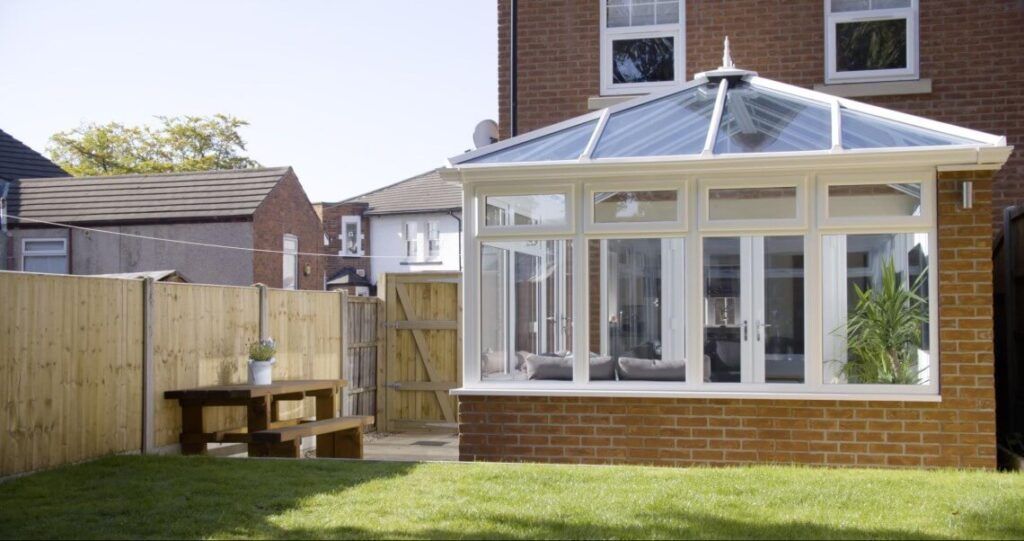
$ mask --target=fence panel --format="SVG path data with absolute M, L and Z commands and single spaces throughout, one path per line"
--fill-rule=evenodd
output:
M 346 353 L 343 376 L 349 383 L 345 392 L 344 412 L 353 415 L 376 415 L 377 391 L 377 362 L 378 350 L 383 348 L 384 337 L 379 327 L 383 323 L 381 315 L 383 304 L 380 299 L 365 297 L 348 297 L 346 304 L 346 335 L 345 339 Z
M 53 467 L 110 454 L 140 449 L 142 433 L 141 385 L 142 311 L 142 282 L 113 279 L 0 272 L 0 402 L 4 427 L 0 435 L 0 476 Z

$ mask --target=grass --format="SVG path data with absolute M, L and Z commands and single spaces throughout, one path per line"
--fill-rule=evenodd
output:
M 324 461 L 287 461 L 135 456 L 116 457 L 19 478 L 0 485 L 0 538 L 711 538 L 1024 538 L 1024 475 L 988 472 L 933 471 L 837 470 L 785 467 L 753 467 L 722 469 L 475 464 L 418 464 Z

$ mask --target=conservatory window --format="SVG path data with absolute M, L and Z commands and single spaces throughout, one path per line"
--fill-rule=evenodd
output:
M 785 228 L 802 227 L 806 226 L 805 195 L 805 183 L 801 181 L 782 181 L 777 184 L 726 180 L 707 180 L 702 183 L 704 209 L 700 209 L 702 227 L 706 229 L 716 229 Z
M 685 79 L 685 37 L 684 32 L 685 0 L 601 0 L 601 89 L 603 94 L 620 94 L 645 93 L 657 88 L 678 84 Z
M 589 338 L 590 343 L 589 372 L 591 381 L 686 381 L 684 314 L 684 240 L 680 238 L 637 238 L 633 239 L 593 239 L 588 241 L 590 253 L 589 260 L 590 301 Z
M 877 384 L 927 384 L 930 379 L 931 314 L 929 308 L 929 234 L 915 232 L 909 233 L 825 235 L 822 240 L 823 369 L 824 383 Z
M 745 236 L 705 238 L 703 243 L 704 259 L 704 323 L 703 344 L 704 382 L 760 383 L 802 383 L 805 378 L 804 236 L 789 236 Z
M 828 216 L 835 218 L 868 217 L 899 217 L 918 216 L 922 215 L 921 200 L 921 183 L 877 183 L 875 184 L 834 184 L 828 186 Z
M 573 380 L 572 270 L 573 244 L 568 240 L 517 240 L 483 242 L 480 254 L 480 317 L 481 379 L 485 381 Z
M 669 183 L 645 185 L 637 185 L 635 189 L 627 190 L 616 189 L 622 184 L 595 183 L 587 186 L 588 200 L 586 211 L 587 217 L 587 232 L 638 231 L 650 231 L 654 228 L 675 231 L 685 230 L 685 191 L 679 183 Z
M 714 147 L 714 154 L 795 151 L 824 150 L 831 148 L 831 112 L 827 104 L 755 87 L 744 81 L 729 86 Z
M 827 53 L 826 82 L 833 83 L 905 80 L 918 78 L 918 0 L 825 0 L 826 18 L 826 41 Z

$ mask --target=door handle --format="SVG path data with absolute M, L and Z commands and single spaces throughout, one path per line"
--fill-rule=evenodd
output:
M 742 337 L 743 341 L 748 341 L 748 320 L 743 320 L 742 325 Z
M 770 327 L 773 325 L 758 321 L 756 323 L 757 330 L 756 331 L 756 337 L 757 342 L 762 340 L 762 330 Z

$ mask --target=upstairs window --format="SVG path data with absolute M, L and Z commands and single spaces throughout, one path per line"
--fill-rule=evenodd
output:
M 918 0 L 825 0 L 827 55 L 826 81 L 832 83 L 907 80 L 918 78 Z
M 405 256 L 409 260 L 416 260 L 419 258 L 420 250 L 418 230 L 418 224 L 415 222 L 405 222 L 404 227 Z
M 343 216 L 342 220 L 341 235 L 340 235 L 342 243 L 340 255 L 347 256 L 355 256 L 362 255 L 362 240 L 360 216 Z
M 601 0 L 601 90 L 604 95 L 645 93 L 660 88 L 675 85 L 685 80 L 685 37 L 684 32 L 685 0 Z
M 441 245 L 440 236 L 439 222 L 435 221 L 430 221 L 426 224 L 428 225 L 427 246 L 428 258 L 432 260 L 436 260 L 440 258 Z

